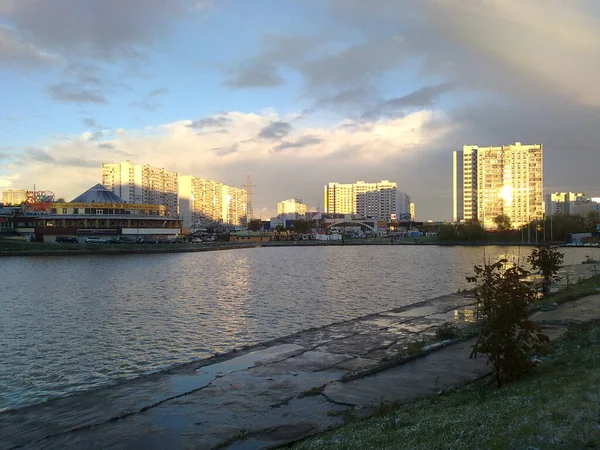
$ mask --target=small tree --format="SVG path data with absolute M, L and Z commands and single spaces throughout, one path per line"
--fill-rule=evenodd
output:
M 564 254 L 559 251 L 557 247 L 551 247 L 548 245 L 543 245 L 533 250 L 527 259 L 532 266 L 533 271 L 539 271 L 543 278 L 541 288 L 542 286 L 542 294 L 545 298 L 548 294 L 552 281 L 559 281 L 560 277 L 557 275 L 563 260 Z
M 523 280 L 530 272 L 517 265 L 508 267 L 506 258 L 492 264 L 474 267 L 475 275 L 466 280 L 476 284 L 475 294 L 477 303 L 477 316 L 480 322 L 481 330 L 470 356 L 475 357 L 479 354 L 487 355 L 489 363 L 493 364 L 495 381 L 499 387 L 505 382 L 518 378 L 531 372 L 536 363 L 530 359 L 532 353 L 538 351 L 543 344 L 549 341 L 548 337 L 541 333 L 543 329 L 529 320 L 529 305 L 536 299 L 536 294 L 530 282 Z
M 496 216 L 493 220 L 497 227 L 498 231 L 505 232 L 503 231 L 508 231 L 512 229 L 512 223 L 510 217 L 504 214 L 503 214 Z
M 248 230 L 253 231 L 258 231 L 262 229 L 262 221 L 259 219 L 251 219 L 248 224 Z

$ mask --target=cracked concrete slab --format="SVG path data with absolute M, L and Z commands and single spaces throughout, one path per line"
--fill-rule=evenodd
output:
M 342 416 L 357 407 L 368 408 L 383 400 L 406 402 L 440 389 L 463 384 L 487 370 L 484 359 L 469 360 L 469 343 L 453 345 L 407 363 L 344 384 L 340 381 L 345 374 L 371 367 L 383 361 L 404 354 L 409 343 L 434 335 L 436 327 L 446 322 L 465 324 L 474 300 L 467 295 L 452 295 L 422 303 L 298 333 L 245 350 L 199 362 L 110 387 L 19 410 L 0 413 L 0 448 L 22 447 L 27 448 L 212 448 L 226 444 L 230 448 L 259 448 L 280 444 L 342 424 Z M 548 326 L 547 332 L 553 340 L 566 330 L 564 323 L 600 319 L 600 295 L 560 306 L 555 310 L 535 313 L 534 318 L 541 323 L 558 323 Z

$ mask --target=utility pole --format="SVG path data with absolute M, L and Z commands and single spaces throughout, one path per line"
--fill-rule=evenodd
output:
M 248 224 L 253 217 L 252 200 L 252 188 L 257 186 L 253 184 L 252 183 L 251 175 L 248 175 L 246 179 L 246 184 L 242 186 L 244 187 L 247 192 L 247 222 Z

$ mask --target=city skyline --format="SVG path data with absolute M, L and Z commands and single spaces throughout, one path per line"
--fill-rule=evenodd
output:
M 0 189 L 30 189 L 34 185 L 54 190 L 61 197 L 72 197 L 98 178 L 93 174 L 101 161 L 128 159 L 241 187 L 249 173 L 257 186 L 253 195 L 254 215 L 271 216 L 279 199 L 301 196 L 312 210 L 322 202 L 320 187 L 330 180 L 394 179 L 414 198 L 420 219 L 449 220 L 452 216 L 451 152 L 467 144 L 491 146 L 514 142 L 544 142 L 546 192 L 597 192 L 596 169 L 600 164 L 600 95 L 598 58 L 600 54 L 600 23 L 595 3 L 589 0 L 474 2 L 385 0 L 372 4 L 355 0 L 334 0 L 285 3 L 269 0 L 256 4 L 238 0 L 105 1 L 100 9 L 93 0 L 0 2 L 0 70 L 7 89 L 0 121 Z

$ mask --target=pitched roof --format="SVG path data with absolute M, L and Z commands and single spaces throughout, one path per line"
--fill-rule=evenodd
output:
M 125 203 L 122 199 L 101 184 L 97 184 L 81 194 L 77 197 L 70 202 L 72 203 Z

